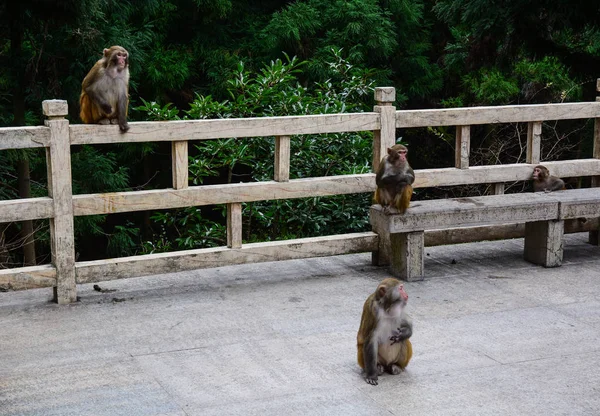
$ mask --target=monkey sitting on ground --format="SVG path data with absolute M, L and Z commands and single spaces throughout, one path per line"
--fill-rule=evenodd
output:
M 121 132 L 126 132 L 129 128 L 127 120 L 127 113 L 129 100 L 128 93 L 129 72 L 128 67 L 128 51 L 120 46 L 113 46 L 103 51 L 103 56 L 91 69 L 82 82 L 82 90 L 80 98 L 80 119 L 87 124 L 118 124 Z
M 359 366 L 364 369 L 366 374 L 365 379 L 368 384 L 377 385 L 379 376 L 385 371 L 395 375 L 400 373 L 408 364 L 412 356 L 412 345 L 409 339 L 412 334 L 412 322 L 409 316 L 404 311 L 408 298 L 401 282 L 393 278 L 386 278 L 378 286 L 376 291 L 367 298 L 364 304 L 359 330 L 357 336 L 357 357 Z
M 550 175 L 549 170 L 545 166 L 541 165 L 537 165 L 533 171 L 533 186 L 534 192 L 550 192 L 565 189 L 565 185 L 563 180 L 555 176 Z
M 382 206 L 386 214 L 391 214 L 398 213 L 403 214 L 409 206 L 413 191 L 412 184 L 415 180 L 414 171 L 410 166 L 406 157 L 408 151 L 406 147 L 400 144 L 397 144 L 387 149 L 387 155 L 383 157 L 376 175 L 376 183 L 377 187 L 374 197 L 374 201 Z

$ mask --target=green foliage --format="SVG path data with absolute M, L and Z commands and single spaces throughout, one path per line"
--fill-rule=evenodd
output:
M 524 89 L 523 93 L 527 101 L 533 101 L 541 95 L 544 98 L 548 97 L 548 101 L 554 102 L 558 102 L 580 100 L 582 92 L 581 85 L 571 78 L 567 68 L 555 57 L 546 56 L 541 61 L 522 60 L 515 65 L 515 73 L 521 80 Z
M 79 151 L 72 152 L 71 163 L 73 174 L 73 194 L 105 192 L 113 192 L 125 190 L 128 186 L 128 167 L 118 165 L 117 156 L 114 152 L 103 152 L 97 147 L 86 145 L 82 145 Z
M 440 103 L 442 107 L 447 108 L 456 108 L 463 107 L 465 106 L 462 98 L 460 97 L 451 97 L 449 98 L 440 100 Z
M 116 153 L 103 151 L 96 147 L 87 145 L 83 145 L 78 149 L 72 152 L 71 161 L 73 194 L 81 194 L 111 192 L 122 191 L 128 189 L 129 177 L 128 173 L 129 168 L 125 166 L 119 166 Z M 107 218 L 106 214 L 89 216 L 75 217 L 75 234 L 78 241 L 84 240 L 90 236 L 99 236 L 104 234 L 103 226 Z M 109 248 L 114 248 L 115 244 L 111 244 L 109 238 Z
M 600 56 L 600 28 L 586 22 L 582 30 L 576 31 L 574 28 L 568 27 L 556 34 L 555 40 L 558 44 L 567 48 L 573 52 L 587 54 L 595 56 Z
M 431 46 L 429 28 L 423 24 L 425 4 L 422 0 L 410 1 L 394 0 L 386 2 L 371 0 L 338 0 L 332 1 L 307 0 L 294 2 L 274 14 L 261 33 L 262 47 L 272 55 L 282 50 L 305 59 L 309 60 L 307 75 L 320 81 L 329 77 L 328 63 L 331 49 L 343 48 L 349 60 L 356 65 L 380 69 L 374 74 L 379 85 L 394 83 L 397 88 L 397 102 L 405 102 L 408 98 L 420 97 L 438 90 L 442 87 L 442 75 L 437 65 L 432 64 L 427 54 Z M 393 66 L 393 72 L 388 69 Z
M 340 50 L 332 50 L 327 65 L 329 73 L 337 82 L 328 81 L 314 84 L 312 88 L 303 87 L 299 81 L 306 63 L 295 58 L 277 59 L 256 72 L 249 71 L 243 63 L 239 64 L 226 83 L 230 99 L 218 102 L 210 96 L 197 95 L 189 110 L 185 111 L 185 118 L 248 117 L 350 112 L 363 111 L 366 107 L 365 101 L 373 95 L 372 70 L 356 67 L 343 57 Z M 341 233 L 368 229 L 368 220 L 365 214 L 370 202 L 370 195 L 344 195 L 327 198 L 311 198 L 295 200 L 262 201 L 243 205 L 245 240 L 252 241 L 311 236 L 327 233 Z M 190 179 L 193 184 L 203 184 L 209 179 L 228 183 L 272 180 L 274 165 L 274 140 L 269 138 L 254 138 L 240 139 L 230 138 L 218 140 L 206 140 L 196 145 L 189 164 Z M 293 136 L 291 142 L 290 179 L 369 172 L 372 152 L 372 137 L 370 133 L 351 133 L 311 136 Z M 144 250 L 151 252 L 173 249 L 205 247 L 224 244 L 225 229 L 222 222 L 209 221 L 202 210 L 191 208 L 173 212 L 155 214 L 152 218 L 159 226 L 160 230 L 152 242 L 145 243 Z M 179 118 L 176 113 L 144 100 L 144 107 L 150 117 Z M 169 235 L 174 235 L 175 245 L 167 243 Z
M 115 257 L 135 255 L 140 244 L 139 237 L 140 230 L 131 222 L 127 221 L 124 226 L 118 225 L 114 227 L 114 231 L 109 237 L 107 249 L 108 256 Z
M 206 9 L 207 12 L 215 15 L 221 18 L 225 18 L 231 11 L 234 3 L 230 0 L 193 0 L 199 9 Z
M 142 112 L 146 115 L 146 119 L 149 121 L 157 121 L 176 120 L 180 119 L 178 115 L 179 111 L 178 109 L 174 108 L 172 103 L 168 103 L 162 106 L 155 101 L 149 102 L 140 97 L 142 105 L 133 108 L 134 110 Z
M 262 33 L 265 45 L 277 51 L 282 49 L 306 58 L 313 53 L 317 56 L 325 55 L 330 48 L 348 46 L 349 50 L 349 57 L 353 62 L 364 63 L 366 58 L 371 55 L 381 57 L 390 56 L 397 47 L 397 42 L 395 38 L 395 28 L 390 18 L 390 13 L 379 6 L 377 1 L 371 0 L 334 0 L 327 2 L 315 0 L 293 2 L 282 11 L 274 14 L 271 20 Z M 313 44 L 308 43 L 311 38 L 318 41 Z M 321 35 L 315 39 L 316 33 Z
M 465 63 L 469 56 L 470 41 L 471 33 L 467 30 L 463 29 L 460 27 L 451 27 L 450 30 L 451 34 L 451 38 L 445 47 L 444 63 L 447 70 L 451 72 L 452 75 L 456 76 L 461 74 L 464 69 Z
M 16 178 L 15 166 L 11 163 L 9 163 L 7 152 L 0 152 L 0 200 L 10 199 L 14 198 L 18 194 L 18 190 L 10 183 L 14 181 L 10 178 Z
M 276 49 L 280 51 L 281 47 L 293 50 L 302 48 L 302 43 L 303 39 L 310 38 L 314 36 L 321 28 L 323 24 L 319 11 L 307 3 L 299 2 L 294 2 L 284 9 L 275 13 L 270 22 L 264 30 L 262 35 L 264 47 L 268 49 Z
M 203 217 L 201 210 L 195 207 L 190 207 L 182 209 L 165 212 L 156 212 L 151 218 L 155 224 L 157 224 L 159 230 L 152 240 L 142 242 L 142 251 L 149 254 L 176 250 L 191 249 L 201 247 L 211 247 L 222 246 L 226 244 L 226 227 L 222 224 Z
M 161 45 L 157 45 L 152 49 L 152 53 L 145 68 L 144 74 L 148 79 L 149 84 L 157 86 L 161 90 L 180 89 L 184 84 L 192 74 L 193 56 L 186 50 L 175 48 L 166 48 Z
M 481 104 L 507 104 L 515 99 L 519 92 L 519 88 L 515 80 L 506 76 L 496 69 L 488 70 L 484 68 L 476 73 L 463 76 L 463 83 L 467 86 L 468 90 L 474 97 L 476 103 Z

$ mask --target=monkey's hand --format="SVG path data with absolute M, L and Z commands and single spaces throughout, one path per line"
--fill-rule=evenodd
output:
M 409 338 L 412 334 L 412 330 L 407 326 L 403 326 L 398 328 L 397 327 L 397 331 L 394 331 L 389 339 L 390 340 L 392 345 L 396 343 L 399 343 Z
M 383 209 L 384 214 L 389 215 L 394 215 L 399 213 L 399 212 L 395 207 L 389 206 L 384 206 Z
M 102 103 L 101 105 L 102 111 L 108 115 L 112 114 L 113 110 L 111 105 L 108 103 Z

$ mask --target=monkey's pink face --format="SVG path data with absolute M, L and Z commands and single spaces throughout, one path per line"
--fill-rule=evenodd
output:
M 127 53 L 121 52 L 117 52 L 115 58 L 116 64 L 118 69 L 121 70 L 125 68 L 127 64 Z
M 397 153 L 399 153 L 400 160 L 402 161 L 406 161 L 406 157 L 407 151 L 405 150 L 401 150 Z
M 538 168 L 534 168 L 533 175 L 533 179 L 538 179 L 540 173 L 540 169 Z

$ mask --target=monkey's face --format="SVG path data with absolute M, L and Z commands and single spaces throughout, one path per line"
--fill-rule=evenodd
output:
M 402 284 L 399 284 L 396 289 L 395 287 L 394 289 L 396 292 L 397 298 L 395 301 L 395 303 L 402 307 L 406 305 L 408 300 L 408 296 Z
M 403 284 L 398 284 L 388 288 L 385 293 L 385 295 L 381 298 L 380 302 L 383 308 L 387 314 L 392 315 L 396 315 L 400 314 L 407 303 L 408 297 L 407 293 L 404 289 Z
M 533 179 L 536 180 L 543 180 L 548 176 L 548 172 L 545 167 L 541 167 L 537 166 L 539 167 L 535 167 L 533 173 Z
M 400 158 L 400 154 L 396 151 L 390 148 L 389 147 L 387 151 L 388 155 L 388 162 L 392 163 L 392 164 L 399 160 Z
M 118 70 L 124 70 L 128 63 L 128 56 L 127 52 L 123 50 L 124 51 L 119 51 L 114 54 L 113 56 L 113 60 Z
M 107 49 L 104 49 L 104 55 L 107 61 L 109 66 L 116 68 L 118 72 L 122 71 L 128 67 L 128 52 L 125 48 L 118 46 L 113 46 Z
M 406 162 L 407 149 L 402 146 L 400 149 L 389 148 L 387 149 L 388 157 L 388 161 L 393 164 L 399 161 L 403 163 Z

